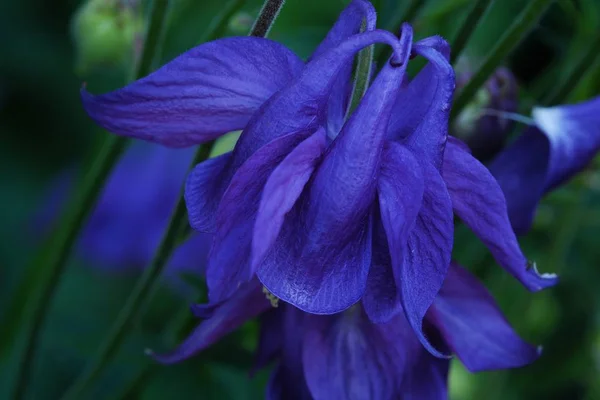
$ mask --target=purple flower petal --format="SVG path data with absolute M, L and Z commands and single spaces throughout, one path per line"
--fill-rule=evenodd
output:
M 450 360 L 444 359 L 440 359 L 433 356 L 423 349 L 421 351 L 417 361 L 408 371 L 404 378 L 401 391 L 402 395 L 402 400 L 446 400 L 448 397 L 448 377 Z
M 445 183 L 436 168 L 428 163 L 422 163 L 425 188 L 422 207 L 417 218 L 415 226 L 408 239 L 407 249 L 404 253 L 404 261 L 400 270 L 400 282 L 402 303 L 407 319 L 421 342 L 429 352 L 438 357 L 446 357 L 433 346 L 423 332 L 422 321 L 428 309 L 433 302 L 444 281 L 451 259 L 454 227 L 452 205 Z
M 207 268 L 207 283 L 209 290 L 209 297 L 211 302 L 220 302 L 236 291 L 238 286 L 254 277 L 254 270 L 250 261 L 252 234 L 262 192 L 266 182 L 272 172 L 281 161 L 308 135 L 304 132 L 298 132 L 277 138 L 254 153 L 237 171 L 233 177 L 219 204 L 216 215 L 216 224 L 217 228 L 210 253 Z
M 314 399 L 392 399 L 399 398 L 401 394 L 400 387 L 403 375 L 411 359 L 405 345 L 406 340 L 414 336 L 409 326 L 405 323 L 399 323 L 403 316 L 393 320 L 386 324 L 372 324 L 358 306 L 340 314 L 329 316 L 307 316 L 306 320 L 303 353 L 304 372 L 308 386 Z
M 540 349 L 530 345 L 519 338 L 504 317 L 487 290 L 471 274 L 453 262 L 450 268 L 444 285 L 431 309 L 431 320 L 440 331 L 444 339 L 461 360 L 468 370 L 472 372 L 519 367 L 529 364 L 537 359 L 540 354 Z
M 304 63 L 289 50 L 282 45 L 264 38 L 246 37 L 231 37 L 203 44 L 183 54 L 153 73 L 118 90 L 103 95 L 93 96 L 83 89 L 81 94 L 84 107 L 89 115 L 99 125 L 115 134 L 143 139 L 174 147 L 184 147 L 202 143 L 216 138 L 225 133 L 244 128 L 252 115 L 265 101 L 300 73 Z
M 488 170 L 477 160 L 453 142 L 449 142 L 444 155 L 443 176 L 450 194 L 454 211 L 465 223 L 488 247 L 499 264 L 514 276 L 530 290 L 537 291 L 557 283 L 558 279 L 554 274 L 538 274 L 535 268 L 530 268 L 527 260 L 521 250 L 508 218 L 506 203 L 501 188 Z
M 301 143 L 277 166 L 268 179 L 264 187 L 254 226 L 252 246 L 252 264 L 255 269 L 264 258 L 266 253 L 275 241 L 283 224 L 285 215 L 290 211 L 298 199 L 316 166 L 326 146 L 325 132 L 322 128 Z
M 534 108 L 533 115 L 538 129 L 529 129 L 490 164 L 489 168 L 498 181 L 506 197 L 511 222 L 516 233 L 525 233 L 530 229 L 537 205 L 542 195 L 570 179 L 584 168 L 600 149 L 600 96 L 580 104 L 545 108 Z
M 325 125 L 327 103 L 330 97 L 332 88 L 339 74 L 347 63 L 351 62 L 358 51 L 367 46 L 377 43 L 385 43 L 395 48 L 397 54 L 401 53 L 397 38 L 389 32 L 375 30 L 352 36 L 337 46 L 312 59 L 306 66 L 302 74 L 275 95 L 259 110 L 248 124 L 237 143 L 234 152 L 234 169 L 238 167 L 252 154 L 267 143 L 280 136 L 296 132 L 315 131 L 319 127 Z
M 387 322 L 392 318 L 402 311 L 400 293 L 394 274 L 389 248 L 385 231 L 381 220 L 379 208 L 377 206 L 374 211 L 373 241 L 372 246 L 372 260 L 368 276 L 366 289 L 362 299 L 362 303 L 366 313 L 370 320 L 375 323 Z
M 343 10 L 335 24 L 313 54 L 312 58 L 317 57 L 338 45 L 352 35 L 356 34 L 360 31 L 362 20 L 366 19 L 366 31 L 374 30 L 376 27 L 376 11 L 370 2 L 362 0 L 354 0 Z M 351 79 L 353 64 L 351 60 L 343 68 L 338 75 L 332 89 L 327 108 L 327 130 L 329 138 L 334 138 L 339 132 L 343 124 L 349 101 L 352 85 Z
M 288 217 L 280 238 L 257 272 L 260 280 L 276 296 L 307 312 L 322 314 L 336 313 L 349 307 L 360 299 L 365 289 L 369 267 L 371 238 L 370 213 L 375 194 L 376 184 L 388 115 L 405 72 L 412 35 L 410 27 L 406 25 L 397 58 L 400 65 L 384 67 L 356 110 L 330 148 L 305 195 Z M 367 36 L 375 32 L 370 32 L 362 35 Z
M 152 354 L 154 358 L 160 362 L 168 364 L 179 362 L 190 357 L 211 345 L 224 336 L 232 332 L 248 320 L 253 318 L 271 307 L 270 303 L 262 292 L 261 287 L 257 280 L 254 280 L 239 288 L 237 292 L 229 299 L 216 307 L 211 317 L 202 322 L 188 337 L 184 342 L 179 345 L 176 349 L 169 353 L 163 354 Z
M 372 286 L 372 290 L 377 292 L 370 294 L 365 305 L 373 322 L 381 322 L 387 317 L 393 316 L 395 311 L 399 309 L 399 297 L 397 297 L 396 285 L 401 282 L 400 270 L 404 261 L 408 237 L 414 226 L 422 203 L 424 188 L 422 169 L 418 162 L 410 151 L 400 144 L 393 142 L 388 142 L 384 152 L 378 183 L 378 192 L 381 221 L 385 231 L 385 236 L 381 239 L 388 242 L 386 247 L 391 255 L 391 265 L 378 265 L 376 271 L 370 272 L 370 279 L 375 279 L 379 276 L 378 280 L 389 279 L 388 275 L 392 270 L 394 275 L 392 282 L 382 282 L 377 286 Z M 370 301 L 374 302 L 373 307 L 367 305 Z M 384 257 L 385 262 L 390 256 Z
M 214 232 L 216 213 L 219 203 L 227 187 L 232 153 L 229 152 L 205 161 L 197 165 L 188 175 L 186 182 L 184 194 L 188 215 L 189 222 L 193 229 L 202 232 Z
M 399 93 L 388 128 L 388 135 L 391 139 L 398 140 L 404 139 L 406 145 L 418 154 L 425 157 L 438 168 L 441 166 L 442 156 L 448 133 L 448 122 L 451 103 L 455 85 L 454 71 L 445 56 L 430 46 L 416 44 L 413 49 L 414 52 L 425 57 L 429 62 L 425 67 L 406 88 Z

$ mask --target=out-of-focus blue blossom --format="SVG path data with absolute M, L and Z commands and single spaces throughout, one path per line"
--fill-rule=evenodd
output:
M 477 93 L 473 101 L 459 116 L 453 126 L 453 134 L 458 137 L 464 139 L 472 151 L 474 157 L 480 160 L 488 160 L 501 150 L 510 132 L 514 125 L 514 121 L 503 114 L 516 112 L 518 103 L 518 87 L 514 75 L 505 66 L 496 70 Z M 464 73 L 457 76 L 457 87 L 464 86 L 471 78 L 471 73 Z
M 366 314 L 373 322 L 388 322 L 402 313 L 431 354 L 442 355 L 423 334 L 423 320 L 444 282 L 451 260 L 454 212 L 467 224 L 490 249 L 498 262 L 532 291 L 555 284 L 554 275 L 539 275 L 522 254 L 509 222 L 503 192 L 487 169 L 471 156 L 465 144 L 448 137 L 448 118 L 455 81 L 446 41 L 434 36 L 412 44 L 412 28 L 405 23 L 399 39 L 390 33 L 375 29 L 375 14 L 369 2 L 353 1 L 306 64 L 280 44 L 261 38 L 227 38 L 208 43 L 187 52 L 153 74 L 116 91 L 97 96 L 81 92 L 86 111 L 99 124 L 112 132 L 173 146 L 187 146 L 211 140 L 230 130 L 244 129 L 233 151 L 198 165 L 188 178 L 185 195 L 191 224 L 196 230 L 215 232 L 206 272 L 211 303 L 225 301 L 256 275 L 271 294 L 309 313 L 331 314 L 343 311 L 362 299 Z M 360 49 L 378 42 L 389 44 L 395 52 L 376 78 L 354 113 L 345 122 L 353 57 Z M 408 84 L 405 71 L 411 55 L 422 55 L 429 64 Z M 365 32 L 358 34 L 363 18 L 367 19 Z
M 306 313 L 288 304 L 278 302 L 255 280 L 243 285 L 231 298 L 220 304 L 198 305 L 191 307 L 196 316 L 205 319 L 188 338 L 172 353 L 154 356 L 161 362 L 170 363 L 181 361 L 208 347 L 250 319 L 261 314 L 261 331 L 256 361 L 256 369 L 276 362 L 267 390 L 267 399 L 445 399 L 447 395 L 448 360 L 436 358 L 427 352 L 402 314 L 397 315 L 385 323 L 375 324 L 370 321 L 362 304 L 358 304 L 343 312 L 332 315 L 317 315 Z M 489 293 L 476 279 L 460 266 L 452 264 L 443 286 L 428 313 L 425 322 L 426 331 L 437 347 L 455 353 L 471 372 L 519 367 L 530 363 L 539 357 L 539 350 L 520 339 L 502 315 Z
M 126 152 L 108 179 L 101 195 L 80 236 L 77 249 L 80 257 L 100 267 L 124 269 L 131 268 L 142 269 L 150 263 L 168 223 L 172 211 L 181 193 L 181 189 L 194 153 L 194 149 L 170 149 L 149 143 L 136 142 Z M 168 270 L 172 276 L 185 271 L 200 273 L 204 271 L 208 247 L 206 234 L 195 233 L 177 249 L 170 260 Z M 65 205 L 66 194 L 73 186 L 74 174 L 70 170 L 56 182 L 51 196 L 47 199 L 44 220 L 48 221 L 54 218 L 61 207 Z
M 494 159 L 488 167 L 498 181 L 506 197 L 510 219 L 516 233 L 525 233 L 530 229 L 538 202 L 544 194 L 564 183 L 586 167 L 600 149 L 600 96 L 588 101 L 574 105 L 566 105 L 547 108 L 534 108 L 532 115 L 535 124 L 525 131 L 521 136 Z

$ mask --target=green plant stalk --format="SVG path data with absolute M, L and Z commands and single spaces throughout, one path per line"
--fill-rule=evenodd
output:
M 491 8 L 494 0 L 476 0 L 465 19 L 451 44 L 451 63 L 455 64 L 465 47 L 473 33 L 481 21 L 484 13 Z
M 360 51 L 359 54 L 355 74 L 353 91 L 352 91 L 347 117 L 349 117 L 356 108 L 365 94 L 369 86 L 371 76 L 373 67 L 374 48 L 373 44 Z
M 539 20 L 554 0 L 531 0 L 496 44 L 485 58 L 482 64 L 464 88 L 460 91 L 456 97 L 453 105 L 450 120 L 454 120 L 466 106 L 479 89 L 502 61 L 519 43 L 531 29 L 535 27 Z
M 187 223 L 185 202 L 182 195 L 179 200 L 171 216 L 170 221 L 152 261 L 150 265 L 144 272 L 118 316 L 116 321 L 106 339 L 100 347 L 97 355 L 61 398 L 65 400 L 70 399 L 76 400 L 82 398 L 84 393 L 96 380 L 120 347 L 134 321 L 151 296 L 154 287 L 164 267 L 177 244 L 177 240 L 183 226 Z M 284 2 L 280 0 L 266 0 L 255 24 L 250 33 L 251 36 L 261 32 L 266 35 L 276 18 Z M 214 141 L 199 148 L 190 167 L 191 168 L 209 157 Z M 279 9 L 274 9 L 275 4 Z
M 570 94 L 576 87 L 579 81 L 590 67 L 595 65 L 595 59 L 600 55 L 600 37 L 597 37 L 590 47 L 587 53 L 583 55 L 564 81 L 553 89 L 543 103 L 549 105 L 555 104 L 566 100 Z
M 20 400 L 24 397 L 32 367 L 37 351 L 37 346 L 40 332 L 62 275 L 65 269 L 70 252 L 83 225 L 101 191 L 103 185 L 128 143 L 128 139 L 111 135 L 105 140 L 99 153 L 88 172 L 75 200 L 56 233 L 56 238 L 52 243 L 44 267 L 43 281 L 38 286 L 34 285 L 37 290 L 32 296 L 31 317 L 31 322 L 25 325 L 25 348 L 24 353 L 17 367 L 13 397 Z M 159 46 L 159 42 L 164 24 L 164 18 L 168 5 L 168 0 L 154 0 L 143 53 L 137 67 L 136 78 L 142 77 L 148 74 L 151 69 L 152 62 Z

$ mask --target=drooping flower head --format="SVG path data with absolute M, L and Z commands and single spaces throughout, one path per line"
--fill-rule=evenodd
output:
M 534 108 L 532 115 L 535 123 L 507 148 L 492 161 L 489 167 L 502 188 L 506 198 L 511 222 L 516 233 L 524 233 L 530 230 L 537 205 L 543 195 L 561 185 L 585 168 L 600 150 L 600 96 L 588 101 L 574 105 L 566 105 L 547 108 L 542 107 Z
M 436 36 L 413 43 L 411 27 L 405 23 L 399 37 L 375 28 L 375 13 L 369 2 L 353 1 L 306 64 L 282 46 L 262 38 L 227 38 L 198 46 L 151 75 L 115 92 L 95 97 L 83 91 L 85 109 L 102 126 L 118 134 L 141 138 L 173 146 L 186 146 L 210 140 L 227 131 L 244 128 L 234 151 L 199 164 L 188 177 L 185 195 L 192 227 L 215 234 L 206 270 L 211 303 L 219 304 L 233 295 L 256 276 L 272 295 L 310 314 L 334 314 L 347 309 L 362 299 L 365 314 L 372 322 L 385 323 L 403 314 L 429 352 L 442 356 L 423 333 L 423 320 L 441 288 L 449 269 L 453 238 L 454 212 L 487 244 L 497 261 L 532 291 L 554 284 L 555 276 L 542 276 L 528 266 L 509 223 L 503 193 L 487 169 L 469 154 L 465 145 L 448 137 L 448 119 L 454 87 L 454 73 L 449 63 L 449 48 L 444 40 Z M 393 56 L 381 70 L 354 113 L 346 117 L 352 60 L 359 50 L 375 43 L 385 43 L 393 48 Z M 429 63 L 406 85 L 406 67 L 412 55 L 424 57 Z M 363 17 L 366 21 L 366 31 L 358 34 Z

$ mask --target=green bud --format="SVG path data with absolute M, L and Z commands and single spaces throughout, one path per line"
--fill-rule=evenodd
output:
M 137 2 L 124 0 L 88 0 L 75 14 L 72 20 L 71 31 L 75 42 L 77 53 L 77 63 L 76 70 L 83 75 L 93 69 L 127 65 L 134 61 L 141 48 L 141 43 L 144 27 L 144 21 Z
M 232 16 L 228 23 L 228 28 L 232 34 L 237 35 L 245 35 L 249 32 L 253 25 L 255 20 L 253 16 L 248 13 L 244 12 L 238 12 Z

